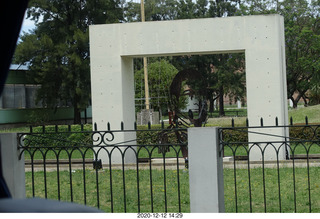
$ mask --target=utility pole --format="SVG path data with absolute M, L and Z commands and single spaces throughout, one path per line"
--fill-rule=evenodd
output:
M 149 100 L 149 96 L 148 79 L 147 62 L 147 57 L 143 57 L 144 69 L 144 76 L 145 92 L 145 101 L 146 109 L 149 110 L 150 108 Z M 141 22 L 145 22 L 145 18 L 144 5 L 144 0 L 141 0 Z

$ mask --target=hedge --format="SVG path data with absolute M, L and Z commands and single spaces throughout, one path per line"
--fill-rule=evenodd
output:
M 36 127 L 32 129 L 33 133 L 42 133 L 36 135 L 39 137 L 29 136 L 28 135 L 27 140 L 31 140 L 36 142 L 42 145 L 49 145 L 53 147 L 58 146 L 68 146 L 71 144 L 68 142 L 80 142 L 88 145 L 92 144 L 92 140 L 91 136 L 92 126 L 90 125 L 86 125 L 82 127 L 78 125 L 71 126 L 59 126 L 57 131 L 55 126 L 45 126 L 45 133 L 43 133 L 43 127 Z M 159 137 L 163 132 L 167 133 L 167 142 L 173 143 L 177 143 L 176 134 L 172 131 L 165 132 L 166 129 L 162 129 L 162 125 L 152 125 L 150 132 L 148 126 L 137 126 L 137 143 L 142 145 L 147 144 L 154 144 L 159 142 Z M 289 129 L 289 135 L 292 140 L 309 140 L 320 139 L 319 126 L 290 126 Z M 248 142 L 248 128 L 237 128 L 233 129 L 223 129 L 223 140 L 226 142 Z M 67 132 L 70 128 L 72 132 Z M 88 132 L 80 132 L 83 130 Z

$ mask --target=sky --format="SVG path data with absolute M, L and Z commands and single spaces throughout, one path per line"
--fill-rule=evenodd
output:
M 24 19 L 22 25 L 20 33 L 21 36 L 22 32 L 28 32 L 36 27 L 35 26 L 34 20 L 33 22 L 32 20 L 25 18 L 27 17 L 27 13 L 25 13 Z

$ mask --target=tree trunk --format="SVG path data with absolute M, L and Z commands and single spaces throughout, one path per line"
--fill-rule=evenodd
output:
M 220 86 L 219 91 L 219 116 L 225 116 L 224 105 L 224 91 L 223 86 Z
M 74 124 L 81 124 L 81 111 L 78 106 L 78 105 L 80 98 L 76 93 L 74 96 L 73 104 L 74 110 Z
M 307 107 L 308 105 L 308 101 L 306 96 L 304 95 L 303 94 L 302 98 L 304 101 L 304 106 Z
M 214 110 L 214 99 L 212 98 L 210 98 L 209 103 L 209 111 L 211 114 Z
M 298 95 L 296 98 L 292 97 L 289 98 L 291 99 L 293 106 L 291 106 L 295 109 L 296 109 L 301 98 L 301 95 Z
M 80 109 L 76 106 L 74 106 L 74 124 L 81 124 L 81 113 Z

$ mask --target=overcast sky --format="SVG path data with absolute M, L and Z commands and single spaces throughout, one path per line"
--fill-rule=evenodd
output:
M 34 28 L 35 28 L 34 21 L 30 20 L 31 19 L 26 19 L 27 14 L 26 12 L 24 18 L 21 29 L 20 33 L 21 35 L 23 31 L 26 32 L 28 32 Z

